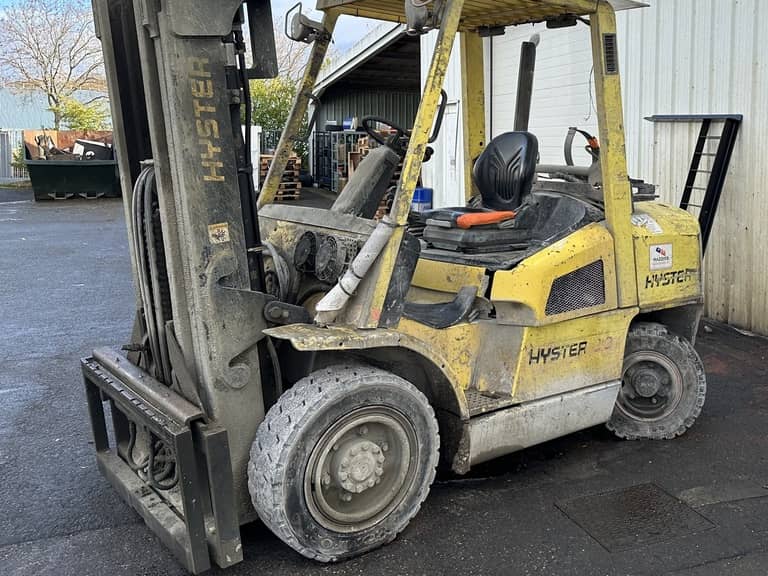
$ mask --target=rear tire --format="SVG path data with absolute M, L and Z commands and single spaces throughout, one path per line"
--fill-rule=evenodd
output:
M 670 439 L 682 435 L 692 426 L 699 415 L 705 402 L 706 390 L 706 380 L 704 368 L 700 358 L 690 342 L 676 335 L 670 334 L 663 325 L 652 323 L 638 323 L 630 329 L 627 340 L 621 387 L 611 420 L 606 426 L 618 436 L 625 439 Z
M 249 489 L 255 509 L 261 519 L 280 539 L 304 556 L 323 562 L 333 562 L 356 556 L 392 541 L 416 514 L 427 495 L 435 474 L 439 449 L 438 428 L 434 413 L 425 396 L 411 383 L 386 371 L 362 365 L 336 365 L 310 374 L 287 391 L 269 411 L 253 442 L 248 469 Z

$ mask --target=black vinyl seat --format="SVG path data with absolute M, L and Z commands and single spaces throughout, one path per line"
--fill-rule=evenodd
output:
M 475 163 L 472 177 L 481 195 L 482 207 L 478 208 L 465 207 L 445 208 L 428 211 L 423 215 L 426 221 L 423 237 L 428 244 L 444 249 L 475 253 L 505 250 L 524 244 L 529 235 L 525 225 L 527 218 L 517 218 L 498 223 L 474 226 L 467 229 L 458 225 L 461 216 L 467 214 L 517 211 L 530 195 L 536 173 L 536 164 L 538 156 L 538 141 L 533 134 L 526 132 L 509 132 L 492 139 Z
M 493 139 L 478 158 L 474 166 L 473 175 L 475 183 L 482 197 L 482 203 L 485 208 L 502 211 L 515 210 L 520 207 L 531 191 L 536 172 L 536 166 L 538 155 L 538 140 L 533 134 L 526 132 L 507 132 Z

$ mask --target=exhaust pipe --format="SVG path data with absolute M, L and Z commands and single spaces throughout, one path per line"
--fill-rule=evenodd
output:
M 385 248 L 395 229 L 386 215 L 379 223 L 361 250 L 349 266 L 347 270 L 331 291 L 326 294 L 317 304 L 315 322 L 320 325 L 326 325 L 332 323 L 343 309 L 384 248 Z
M 534 34 L 529 41 L 522 43 L 521 50 L 515 115 L 514 128 L 515 131 L 528 131 L 534 84 L 534 78 L 536 59 L 536 52 L 540 39 L 539 34 Z

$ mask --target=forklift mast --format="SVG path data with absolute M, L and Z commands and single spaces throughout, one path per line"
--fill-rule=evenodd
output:
M 274 76 L 277 70 L 270 3 L 265 1 L 188 2 L 184 0 L 93 0 L 97 33 L 103 46 L 115 134 L 137 302 L 137 319 L 128 359 L 149 372 L 180 404 L 196 406 L 207 430 L 223 430 L 228 438 L 235 498 L 240 522 L 254 516 L 245 484 L 248 449 L 265 411 L 261 372 L 272 365 L 264 340 L 264 307 L 269 298 L 263 292 L 264 274 L 250 158 L 250 133 L 241 131 L 241 113 L 250 118 L 247 80 Z M 247 69 L 243 27 L 249 25 L 254 66 Z

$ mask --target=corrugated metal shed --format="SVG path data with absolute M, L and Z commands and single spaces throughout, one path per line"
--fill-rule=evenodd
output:
M 53 117 L 44 98 L 37 95 L 18 95 L 0 87 L 0 129 L 29 129 L 50 128 L 53 124 Z
M 318 112 L 316 125 L 318 130 L 322 130 L 329 121 L 336 122 L 340 124 L 347 118 L 354 115 L 361 118 L 367 115 L 374 115 L 386 118 L 404 127 L 410 127 L 416 114 L 420 99 L 419 92 L 408 92 L 365 89 L 349 90 L 343 87 L 338 88 L 332 87 L 328 89 L 321 100 L 322 104 Z
M 768 197 L 762 192 L 768 179 L 768 43 L 768 3 L 763 0 L 649 0 L 650 8 L 618 13 L 629 174 L 656 184 L 664 202 L 679 203 L 699 127 L 676 124 L 652 124 L 642 118 L 655 114 L 743 113 L 744 119 L 704 264 L 708 316 L 768 335 L 768 251 L 761 247 L 768 243 Z M 596 132 L 596 115 L 592 102 L 591 61 L 588 30 L 585 26 L 549 31 L 542 25 L 508 28 L 506 35 L 486 41 L 487 62 L 493 41 L 493 66 L 488 65 L 488 111 L 490 134 L 495 135 L 512 129 L 520 43 L 537 31 L 540 35 L 534 97 L 530 129 L 539 137 L 542 163 L 563 163 L 563 141 L 569 125 Z M 435 170 L 428 169 L 430 184 L 443 190 L 435 194 L 449 204 L 462 203 L 462 191 Z M 456 148 L 457 131 L 442 137 L 438 148 Z M 586 155 L 575 159 L 588 164 Z M 452 65 L 452 75 L 458 74 L 458 68 Z M 457 150 L 461 162 L 460 140 Z
M 367 36 L 351 48 L 349 52 L 336 58 L 323 71 L 314 91 L 319 103 L 316 126 L 316 130 L 324 130 L 328 121 L 340 124 L 347 118 L 354 116 L 361 118 L 366 115 L 378 115 L 407 128 L 412 125 L 420 99 L 419 88 L 420 67 L 419 62 L 419 40 L 405 35 L 405 26 L 382 23 Z

